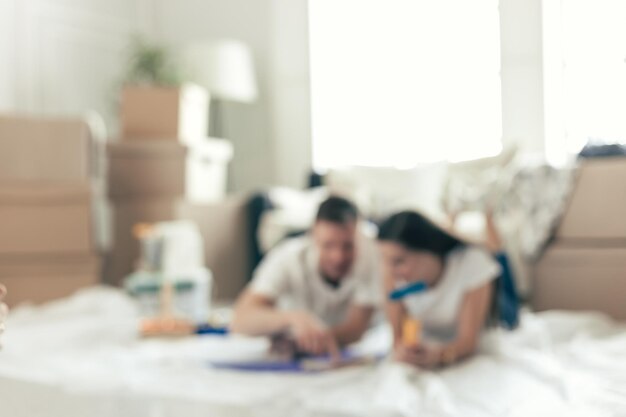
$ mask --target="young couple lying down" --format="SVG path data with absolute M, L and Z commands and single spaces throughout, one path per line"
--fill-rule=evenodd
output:
M 392 215 L 379 226 L 377 242 L 368 238 L 359 229 L 359 213 L 352 203 L 340 197 L 330 197 L 320 205 L 314 224 L 308 234 L 286 240 L 270 251 L 255 272 L 253 279 L 237 301 L 231 328 L 233 332 L 251 335 L 286 335 L 298 352 L 309 354 L 329 354 L 336 357 L 342 347 L 359 340 L 368 328 L 376 310 L 383 305 L 394 336 L 394 359 L 421 367 L 435 367 L 452 363 L 473 354 L 490 310 L 492 283 L 500 273 L 500 267 L 487 250 L 464 242 L 452 236 L 416 212 L 405 211 Z M 394 299 L 388 295 L 420 282 L 425 290 Z M 407 319 L 419 319 L 420 326 L 406 326 Z M 408 327 L 410 331 L 423 333 L 423 337 L 403 335 Z

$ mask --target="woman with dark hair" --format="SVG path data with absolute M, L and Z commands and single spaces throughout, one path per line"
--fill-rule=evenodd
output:
M 381 224 L 378 237 L 384 262 L 385 290 L 390 296 L 386 304 L 386 312 L 393 329 L 394 341 L 394 355 L 397 360 L 422 367 L 433 367 L 454 362 L 473 353 L 487 318 L 491 302 L 492 282 L 500 275 L 500 266 L 486 249 L 466 243 L 448 233 L 420 214 L 412 211 L 405 211 L 393 215 Z M 409 335 L 407 340 L 406 332 L 422 332 L 424 341 L 416 335 Z M 411 319 L 418 319 L 419 326 L 407 326 Z

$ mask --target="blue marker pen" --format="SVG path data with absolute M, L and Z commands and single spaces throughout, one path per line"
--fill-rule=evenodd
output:
M 400 288 L 396 289 L 389 294 L 389 300 L 396 301 L 410 295 L 415 294 L 426 291 L 428 287 L 426 283 L 422 281 L 415 281 L 417 282 L 410 283 Z

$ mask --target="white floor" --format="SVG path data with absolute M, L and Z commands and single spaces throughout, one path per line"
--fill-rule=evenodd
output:
M 93 288 L 62 301 L 35 308 L 18 308 L 10 316 L 0 355 L 0 417 L 88 416 L 143 417 L 247 416 L 533 416 L 626 416 L 626 329 L 597 314 L 560 312 L 524 315 L 522 328 L 513 333 L 493 332 L 485 336 L 480 354 L 472 359 L 440 372 L 414 370 L 386 361 L 374 366 L 363 366 L 314 375 L 241 373 L 213 369 L 206 363 L 211 359 L 261 358 L 267 345 L 265 340 L 206 336 L 175 340 L 141 340 L 136 337 L 137 320 L 134 306 L 126 296 L 116 290 Z M 371 333 L 361 348 L 374 351 L 388 342 L 387 329 L 381 328 Z

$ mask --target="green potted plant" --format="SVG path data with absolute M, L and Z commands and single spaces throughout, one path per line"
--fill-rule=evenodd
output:
M 183 83 L 181 72 L 171 53 L 165 46 L 149 42 L 137 37 L 132 43 L 129 58 L 129 63 L 124 78 L 120 104 L 121 134 L 123 140 L 168 139 L 186 141 L 194 141 L 206 135 L 209 99 L 207 90 L 197 85 Z

